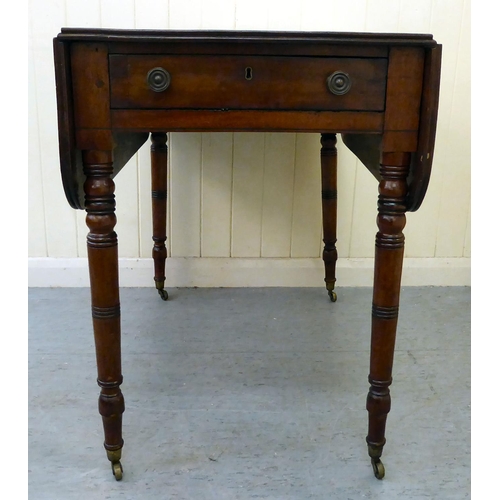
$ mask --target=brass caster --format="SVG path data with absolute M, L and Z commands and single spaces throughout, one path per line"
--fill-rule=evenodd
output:
M 380 480 L 384 478 L 385 474 L 385 468 L 383 464 L 380 459 L 376 459 L 372 458 L 371 461 L 372 466 L 375 477 Z
M 326 287 L 328 294 L 329 297 L 332 303 L 337 301 L 337 295 L 334 290 L 335 282 L 337 280 L 332 280 L 334 281 L 330 281 L 326 282 Z
M 112 471 L 114 476 L 117 481 L 121 480 L 123 476 L 123 469 L 121 464 L 119 460 L 118 462 L 112 462 L 111 467 L 112 467 Z
M 158 289 L 158 292 L 162 300 L 165 301 L 168 299 L 168 294 L 166 290 L 164 289 Z

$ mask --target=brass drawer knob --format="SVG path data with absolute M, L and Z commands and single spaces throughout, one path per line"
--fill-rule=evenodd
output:
M 327 85 L 330 92 L 336 95 L 344 95 L 350 90 L 351 86 L 351 81 L 349 76 L 347 73 L 340 71 L 336 71 L 327 78 Z
M 170 73 L 163 68 L 157 67 L 150 70 L 147 75 L 147 82 L 149 86 L 153 91 L 158 92 L 162 92 L 168 88 L 171 81 Z

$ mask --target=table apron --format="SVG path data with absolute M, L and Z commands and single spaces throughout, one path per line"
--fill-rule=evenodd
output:
M 384 112 L 349 112 L 277 111 L 255 110 L 248 111 L 240 110 L 180 110 L 111 110 L 111 117 L 112 129 L 118 130 L 141 131 L 165 131 L 172 132 L 185 131 L 198 132 L 209 131 L 214 132 L 237 131 L 311 132 L 319 132 L 330 131 L 340 133 L 382 133 L 384 125 Z

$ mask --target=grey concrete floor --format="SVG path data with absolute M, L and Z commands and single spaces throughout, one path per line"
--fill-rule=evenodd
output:
M 470 499 L 470 287 L 403 288 L 392 385 L 392 409 L 389 415 L 383 459 L 387 475 L 381 482 L 373 477 L 365 442 L 367 419 L 365 404 L 369 360 L 371 288 L 338 288 L 338 302 L 332 305 L 323 288 L 203 289 L 169 289 L 170 299 L 163 303 L 153 289 L 121 289 L 124 391 L 126 406 L 124 420 L 123 481 L 115 481 L 104 452 L 101 420 L 96 408 L 98 395 L 88 289 L 30 289 L 29 295 L 29 498 L 54 500 L 133 499 L 277 499 L 283 500 L 322 499 Z

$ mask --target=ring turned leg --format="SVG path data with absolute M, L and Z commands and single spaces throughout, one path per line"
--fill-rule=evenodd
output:
M 323 234 L 324 248 L 322 256 L 325 267 L 325 278 L 326 288 L 332 302 L 337 301 L 337 296 L 334 290 L 336 279 L 336 264 L 338 256 L 336 247 L 337 205 L 337 163 L 336 134 L 327 134 L 325 133 L 321 135 L 321 164 L 322 198 Z
M 152 202 L 153 224 L 153 239 L 154 243 L 152 254 L 154 265 L 154 281 L 160 297 L 164 300 L 168 300 L 168 292 L 164 289 L 165 279 L 165 263 L 167 256 L 167 252 L 165 244 L 166 240 L 166 221 L 167 199 L 167 133 L 151 133 L 151 157 L 152 179 Z
M 112 151 L 83 151 L 84 172 L 87 178 L 84 184 L 86 212 L 86 222 L 89 229 L 87 241 L 91 294 L 91 305 L 96 352 L 98 377 L 97 382 L 101 389 L 98 404 L 99 412 L 102 416 L 104 431 L 104 445 L 116 479 L 120 481 L 123 472 L 120 461 L 123 444 L 122 433 L 122 414 L 125 408 L 120 386 L 122 382 L 121 365 L 119 285 L 118 280 L 118 257 L 117 236 L 114 230 L 116 222 L 115 209 L 114 186 L 111 176 L 113 172 Z
M 406 153 L 383 153 L 380 167 L 381 179 L 379 186 L 379 191 L 377 224 L 379 230 L 376 236 L 374 288 L 373 296 L 370 371 L 369 380 L 370 386 L 366 407 L 369 413 L 369 427 L 367 439 L 368 449 L 375 476 L 381 480 L 385 474 L 385 469 L 380 459 L 385 442 L 385 431 L 387 415 L 390 411 L 391 401 L 389 387 L 392 381 L 392 369 L 395 344 L 404 248 L 404 236 L 402 232 L 406 222 L 405 211 L 405 198 L 407 190 L 406 179 L 409 171 L 410 155 Z

